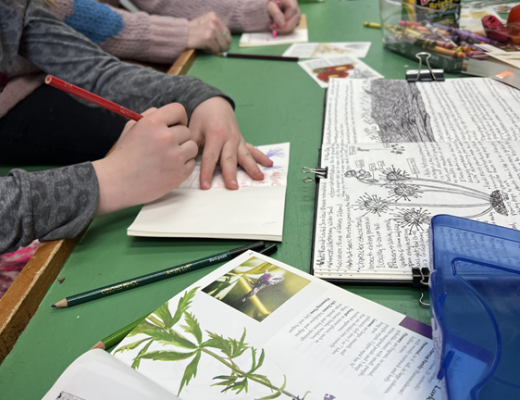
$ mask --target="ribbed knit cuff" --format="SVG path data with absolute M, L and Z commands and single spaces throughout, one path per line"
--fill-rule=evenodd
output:
M 173 63 L 187 47 L 188 39 L 188 19 L 157 16 L 150 16 L 150 42 L 148 52 L 149 62 L 162 63 Z
M 272 21 L 267 11 L 267 6 L 268 0 L 242 0 L 239 8 L 238 21 L 237 21 L 241 31 L 247 32 L 264 31 L 269 30 L 269 26 Z

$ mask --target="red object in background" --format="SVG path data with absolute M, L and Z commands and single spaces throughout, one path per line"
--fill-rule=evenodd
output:
M 318 72 L 317 77 L 320 80 L 327 83 L 329 82 L 330 78 L 345 78 L 349 76 L 349 74 L 347 71 L 354 69 L 354 65 L 350 64 L 334 66 L 323 68 L 319 68 L 312 71 L 314 72 Z
M 507 24 L 507 28 L 510 38 L 511 36 L 512 41 L 516 43 L 520 43 L 520 5 L 516 5 L 518 6 L 513 7 L 510 12 L 508 17 Z
M 509 38 L 509 34 L 506 28 L 499 19 L 494 16 L 490 15 L 485 15 L 481 21 L 483 26 L 487 37 L 494 40 L 502 42 L 506 42 Z

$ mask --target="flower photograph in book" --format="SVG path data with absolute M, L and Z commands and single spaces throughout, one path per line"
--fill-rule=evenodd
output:
M 204 292 L 258 321 L 262 321 L 293 296 L 306 286 L 310 281 L 256 257 L 253 257 L 218 279 L 203 289 Z

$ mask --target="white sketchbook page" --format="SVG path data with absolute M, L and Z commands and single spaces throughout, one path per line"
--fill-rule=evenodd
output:
M 520 112 L 520 91 L 490 79 L 478 78 L 463 78 L 461 79 L 449 79 L 444 82 L 410 84 L 402 80 L 367 81 L 353 80 L 336 80 L 330 85 L 327 103 L 327 121 L 331 121 L 325 131 L 324 144 L 417 142 L 421 141 L 456 142 L 506 140 L 518 140 L 520 136 L 520 125 L 518 119 Z
M 298 62 L 298 63 L 311 77 L 315 81 L 323 88 L 327 88 L 330 80 L 337 79 L 342 80 L 349 79 L 383 79 L 384 77 L 363 62 L 356 58 L 351 56 L 337 56 L 333 57 L 320 59 L 314 59 Z M 330 70 L 333 67 L 337 68 Z
M 231 390 L 221 393 L 227 387 L 214 385 L 224 380 L 215 377 L 230 376 L 229 359 L 217 348 L 209 345 L 201 352 L 195 374 L 178 394 L 182 400 L 201 399 L 256 399 L 273 394 L 285 384 L 284 392 L 277 398 L 291 400 L 304 397 L 309 400 L 346 399 L 416 400 L 441 399 L 436 383 L 432 341 L 400 325 L 405 317 L 401 314 L 350 293 L 277 261 L 253 252 L 247 252 L 213 272 L 171 300 L 168 305 L 169 313 L 174 317 L 181 297 L 194 288 L 198 288 L 180 320 L 171 329 L 191 341 L 191 345 L 153 341 L 145 352 L 167 351 L 171 352 L 189 354 L 179 361 L 153 360 L 155 354 L 141 360 L 138 371 L 177 395 L 187 366 L 193 367 L 197 353 L 193 346 L 197 339 L 181 326 L 199 327 L 201 343 L 210 340 L 210 332 L 226 340 L 233 339 L 238 343 L 243 335 L 248 348 L 233 359 L 235 373 L 249 372 L 253 360 L 251 347 L 256 348 L 255 361 L 263 359 L 262 365 L 253 372 L 258 378 L 248 380 L 248 390 L 238 394 Z M 144 339 L 135 349 L 119 352 L 114 355 L 129 365 L 151 338 L 147 334 L 139 333 L 124 340 L 117 349 Z M 263 282 L 270 282 L 256 293 L 254 301 L 242 284 L 241 279 L 257 289 L 263 275 Z M 267 379 L 273 390 L 266 386 Z
M 242 34 L 239 44 L 239 47 L 255 47 L 279 45 L 285 44 L 298 43 L 303 43 L 308 42 L 308 29 L 300 29 L 285 35 L 279 34 L 275 37 L 273 37 L 271 32 L 245 33 Z
M 239 170 L 237 180 L 241 188 L 236 191 L 227 190 L 224 186 L 222 175 L 219 169 L 215 172 L 211 189 L 202 191 L 199 184 L 200 166 L 193 173 L 181 186 L 163 197 L 144 206 L 126 233 L 131 236 L 184 237 L 226 238 L 281 241 L 282 239 L 290 143 L 277 144 L 257 147 L 272 159 L 274 164 L 271 168 L 260 167 L 266 178 L 262 181 L 253 181 L 244 170 Z
M 438 214 L 450 214 L 516 229 L 520 228 L 520 142 L 482 142 L 372 144 L 327 145 L 322 148 L 322 167 L 328 167 L 328 178 L 320 181 L 313 260 L 315 275 L 326 278 L 361 279 L 379 278 L 379 274 L 391 275 L 395 279 L 411 278 L 411 267 L 429 267 L 428 243 L 428 229 L 431 217 Z
M 271 31 L 267 32 L 243 33 L 239 42 L 239 47 L 255 47 L 297 43 L 304 43 L 308 42 L 308 33 L 306 15 L 301 15 L 300 23 L 293 32 L 285 35 L 279 34 L 274 38 Z
M 350 55 L 359 58 L 364 58 L 367 54 L 370 48 L 371 42 L 335 42 L 333 43 L 312 43 L 294 44 L 287 49 L 283 54 L 284 57 L 315 58 L 325 58 L 343 55 Z
M 42 400 L 56 400 L 62 391 L 70 396 L 63 395 L 59 398 L 67 398 L 83 400 L 178 400 L 178 398 L 119 360 L 102 350 L 96 349 L 85 353 L 76 359 L 64 372 Z
M 236 191 L 231 191 L 224 188 L 218 188 L 207 191 L 188 189 L 178 189 L 171 192 L 159 200 L 145 205 L 133 223 L 128 229 L 129 236 L 185 237 L 226 238 L 282 241 L 286 186 L 265 186 L 263 187 L 243 187 Z

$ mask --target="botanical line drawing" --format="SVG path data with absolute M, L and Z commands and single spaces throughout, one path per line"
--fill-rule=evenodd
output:
M 363 169 L 355 170 L 350 170 L 345 173 L 345 178 L 354 178 L 364 184 L 386 189 L 388 193 L 386 197 L 382 197 L 376 194 L 365 193 L 356 201 L 356 208 L 365 212 L 362 217 L 371 214 L 379 217 L 392 211 L 397 211 L 394 216 L 400 226 L 404 228 L 410 228 L 410 232 L 416 229 L 423 229 L 423 225 L 428 225 L 431 218 L 427 209 L 432 208 L 464 208 L 485 207 L 482 211 L 464 216 L 466 218 L 478 218 L 493 211 L 504 216 L 509 216 L 505 203 L 510 197 L 500 190 L 494 190 L 490 193 L 455 183 L 409 175 L 406 171 L 391 166 L 383 169 L 375 169 L 368 171 Z M 427 199 L 423 202 L 419 200 L 427 193 L 441 193 L 446 194 L 448 198 L 455 196 L 464 196 L 472 199 L 481 200 L 481 202 L 430 203 Z

